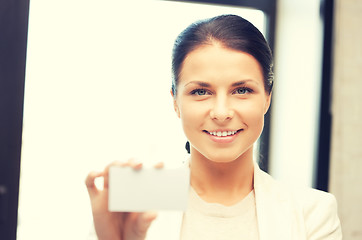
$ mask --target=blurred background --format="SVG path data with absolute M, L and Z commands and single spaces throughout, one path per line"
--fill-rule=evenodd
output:
M 312 187 L 333 193 L 337 198 L 344 237 L 348 240 L 362 239 L 362 173 L 362 122 L 362 95 L 359 91 L 362 86 L 362 33 L 362 2 L 350 0 L 257 0 L 210 0 L 188 1 L 138 0 L 131 1 L 38 0 L 4 0 L 0 4 L 0 238 L 7 240 L 44 239 L 86 239 L 92 223 L 91 210 L 84 180 L 89 171 L 102 169 L 110 162 L 135 157 L 149 164 L 163 159 L 168 167 L 175 165 L 187 156 L 184 146 L 186 141 L 180 123 L 173 110 L 171 94 L 171 53 L 174 40 L 181 31 L 194 21 L 222 14 L 236 14 L 248 19 L 264 34 L 271 46 L 275 59 L 274 69 L 275 79 L 271 109 L 266 117 L 265 129 L 255 148 L 255 155 L 263 169 L 277 179 L 296 185 Z

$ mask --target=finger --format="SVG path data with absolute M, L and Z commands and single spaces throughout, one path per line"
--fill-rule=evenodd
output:
M 130 158 L 127 162 L 125 166 L 128 166 L 134 169 L 135 170 L 140 170 L 143 166 L 144 165 L 140 162 L 135 160 L 137 159 L 134 158 Z
M 142 164 L 136 162 L 134 158 L 131 158 L 126 162 L 115 161 L 109 164 L 105 169 L 103 173 L 104 177 L 104 189 L 108 189 L 109 183 L 109 171 L 110 167 L 118 166 L 120 167 L 124 167 L 128 166 L 133 168 L 136 170 L 140 169 L 142 168 Z
M 123 167 L 127 167 L 126 166 L 133 168 L 134 170 L 138 170 L 142 168 L 143 164 L 135 160 L 135 158 L 131 158 L 125 163 L 124 163 Z
M 164 163 L 163 162 L 159 162 L 153 166 L 157 169 L 162 169 L 164 167 Z
M 98 193 L 98 191 L 97 186 L 96 188 L 94 181 L 95 183 L 95 178 L 100 177 L 103 175 L 102 172 L 98 172 L 92 171 L 87 176 L 85 180 L 85 183 L 89 194 L 91 198 Z
M 144 213 L 140 213 L 138 216 L 138 218 L 136 224 L 138 229 L 140 233 L 144 233 L 145 234 L 150 226 L 153 220 L 156 219 L 157 215 L 157 213 L 155 212 L 146 212 Z
M 157 212 L 149 211 L 148 212 L 144 212 L 142 215 L 143 219 L 146 221 L 152 221 L 157 218 L 157 214 L 158 216 Z
M 131 158 L 126 162 L 128 166 L 129 166 L 133 165 L 136 161 L 135 158 Z
M 109 171 L 110 167 L 117 166 L 123 167 L 124 166 L 128 164 L 123 162 L 117 161 L 115 161 L 113 162 L 106 166 L 106 167 L 103 172 L 104 180 L 104 189 L 108 189 L 109 183 Z
M 142 163 L 134 163 L 130 166 L 135 170 L 139 170 L 142 169 L 143 165 Z

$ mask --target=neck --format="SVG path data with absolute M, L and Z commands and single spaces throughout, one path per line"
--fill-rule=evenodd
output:
M 190 165 L 191 173 L 191 185 L 202 199 L 208 202 L 215 202 L 227 205 L 231 205 L 241 200 L 253 190 L 253 181 L 254 169 L 252 155 L 252 148 L 238 158 L 229 162 L 216 162 L 208 159 L 204 156 L 192 148 Z

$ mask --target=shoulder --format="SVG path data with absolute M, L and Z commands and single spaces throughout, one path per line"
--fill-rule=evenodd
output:
M 259 179 L 258 181 L 262 183 L 270 194 L 272 194 L 289 206 L 290 206 L 290 210 L 294 216 L 293 217 L 296 221 L 304 226 L 308 239 L 342 239 L 341 229 L 337 211 L 337 202 L 335 197 L 330 193 L 306 187 L 301 187 L 291 186 L 283 182 L 275 180 L 268 174 L 259 169 L 257 174 Z
M 288 184 L 284 182 L 276 180 L 271 176 L 267 173 L 257 168 L 254 177 L 257 185 L 265 190 L 277 195 L 283 199 L 288 199 L 296 202 L 299 206 L 304 208 L 306 212 L 321 206 L 318 205 L 325 205 L 325 204 L 337 207 L 336 200 L 334 196 L 330 193 L 315 189 L 307 187 L 296 186 Z
M 336 199 L 332 194 L 322 191 L 310 188 L 294 188 L 289 190 L 293 197 L 293 199 L 300 207 L 302 211 L 305 225 L 307 232 L 308 236 L 313 236 L 313 239 L 324 239 L 326 236 L 329 239 L 341 239 L 342 237 L 341 229 L 337 211 L 337 203 Z

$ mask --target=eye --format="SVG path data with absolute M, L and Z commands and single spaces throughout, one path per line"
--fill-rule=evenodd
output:
M 250 88 L 242 87 L 241 88 L 237 88 L 234 92 L 234 94 L 240 94 L 244 95 L 242 94 L 252 93 L 252 90 Z
M 190 92 L 192 93 L 190 94 L 195 95 L 202 96 L 208 94 L 207 90 L 205 89 L 196 89 Z

